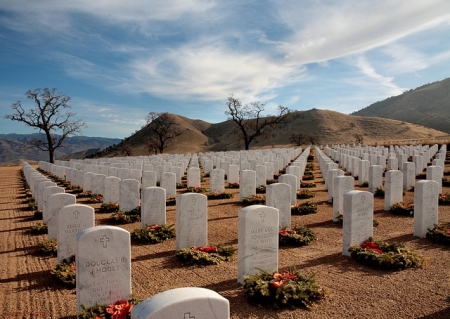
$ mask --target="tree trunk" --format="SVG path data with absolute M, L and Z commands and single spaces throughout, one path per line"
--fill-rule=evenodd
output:
M 50 148 L 49 151 L 49 162 L 53 164 L 55 163 L 55 158 L 54 149 Z

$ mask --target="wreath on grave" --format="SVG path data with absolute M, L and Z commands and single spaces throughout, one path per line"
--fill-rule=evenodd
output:
M 450 224 L 435 224 L 433 228 L 429 228 L 426 237 L 435 243 L 450 246 Z
M 256 193 L 259 194 L 265 194 L 266 192 L 266 186 L 262 185 L 258 186 L 256 189 Z
M 312 241 L 317 240 L 317 236 L 311 229 L 304 227 L 299 227 L 297 226 L 293 228 L 286 228 L 288 227 L 282 228 L 279 232 L 279 246 L 302 246 L 309 245 Z
M 450 205 L 450 194 L 439 194 L 439 196 L 438 201 L 440 205 Z
M 34 211 L 33 215 L 34 219 L 42 220 L 43 218 L 43 211 L 41 210 L 38 210 Z
M 300 184 L 301 188 L 312 188 L 316 187 L 316 184 L 313 182 L 305 182 L 301 181 Z
M 414 213 L 414 204 L 410 204 L 402 202 L 397 202 L 399 203 L 394 203 L 389 209 L 392 214 L 397 215 L 413 215 Z
M 81 305 L 82 310 L 77 313 L 77 318 L 82 319 L 127 319 L 131 318 L 131 309 L 143 300 L 140 298 L 133 297 L 127 300 L 119 300 L 109 305 L 97 305 L 90 307 L 86 307 L 85 305 Z
M 176 197 L 170 197 L 166 199 L 166 206 L 175 206 L 176 204 Z
M 233 256 L 236 252 L 236 248 L 229 246 L 218 245 L 216 246 L 200 246 L 198 247 L 194 246 L 190 248 L 185 248 L 177 251 L 175 255 L 183 264 L 190 265 L 196 265 L 201 266 L 218 264 L 224 261 L 232 260 Z
M 273 184 L 279 182 L 275 179 L 268 179 L 266 182 L 267 185 Z
M 73 255 L 66 259 L 62 261 L 63 262 L 57 264 L 55 268 L 50 271 L 51 274 L 64 284 L 71 287 L 75 287 L 76 285 L 76 273 L 75 256 Z
M 29 198 L 28 205 L 27 205 L 29 210 L 33 211 L 37 210 L 38 206 L 38 205 L 33 198 Z
M 235 182 L 236 183 L 230 183 L 228 184 L 228 188 L 239 188 L 239 183 Z
M 117 224 L 124 224 L 136 222 L 140 221 L 141 215 L 140 217 L 141 210 L 139 205 L 137 208 L 131 210 L 126 212 L 120 211 L 112 213 L 109 220 Z
M 264 205 L 266 201 L 266 196 L 263 194 L 256 194 L 242 199 L 242 203 L 247 206 L 250 205 L 255 205 L 260 204 Z
M 375 241 L 371 236 L 369 239 L 365 241 L 360 245 L 352 245 L 349 249 L 352 258 L 363 264 L 376 268 L 388 270 L 399 270 L 409 268 L 421 267 L 425 265 L 427 260 L 421 255 L 419 251 L 408 248 L 402 243 L 393 242 Z
M 302 176 L 302 180 L 314 180 L 315 176 L 313 172 L 311 171 L 305 171 L 305 175 Z
M 103 202 L 103 197 L 104 199 L 103 195 L 99 194 L 90 194 L 90 196 L 88 198 L 87 202 L 92 204 L 101 203 Z
M 79 194 L 83 192 L 83 190 L 80 186 L 76 186 L 68 185 L 66 188 L 71 191 L 72 194 Z
M 306 199 L 310 198 L 315 197 L 315 194 L 309 190 L 307 189 L 301 189 L 297 191 L 296 194 L 297 199 Z
M 207 194 L 207 198 L 210 199 L 229 199 L 233 197 L 233 194 L 224 192 L 210 192 Z
M 92 195 L 90 191 L 85 191 L 87 192 L 83 192 L 76 195 L 77 198 L 87 198 L 91 196 Z
M 446 186 L 444 187 L 450 186 L 450 179 L 448 178 L 443 178 L 442 181 L 442 186 Z
M 119 204 L 117 203 L 110 203 L 106 204 L 105 203 L 101 204 L 99 211 L 102 212 L 108 213 L 109 212 L 118 212 L 119 210 Z
M 50 240 L 45 240 L 39 243 L 38 244 L 38 248 L 41 253 L 47 255 L 56 255 L 57 253 L 57 241 L 56 239 L 52 239 Z
M 302 307 L 311 308 L 315 302 L 325 297 L 325 291 L 316 283 L 314 274 L 307 276 L 295 271 L 284 270 L 280 272 L 277 271 L 271 274 L 263 270 L 259 269 L 259 273 L 244 277 L 244 296 L 252 303 L 259 306 L 273 306 L 274 308 L 291 307 Z
M 185 192 L 188 193 L 199 193 L 204 194 L 202 193 L 207 193 L 207 189 L 206 188 L 196 187 L 188 187 Z
M 135 229 L 132 234 L 133 235 L 133 239 L 139 242 L 155 244 L 156 243 L 160 243 L 169 239 L 175 237 L 176 233 L 173 223 L 172 225 L 163 224 L 161 225 L 154 224 L 149 226 L 147 225 L 143 228 Z
M 374 197 L 384 197 L 385 195 L 385 190 L 380 186 L 378 187 L 377 187 L 374 193 Z
M 313 214 L 317 213 L 317 208 L 318 210 L 317 204 L 314 203 L 309 201 L 305 201 L 304 203 L 300 203 L 292 205 L 291 208 L 291 214 L 298 215 L 302 215 Z
M 48 224 L 46 223 L 37 222 L 36 225 L 35 225 L 31 227 L 32 233 L 39 234 L 46 234 L 48 230 Z

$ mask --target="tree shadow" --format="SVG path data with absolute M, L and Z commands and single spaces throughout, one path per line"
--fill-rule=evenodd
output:
M 174 258 L 176 250 L 170 250 L 166 251 L 160 252 L 144 255 L 137 257 L 131 259 L 132 262 L 150 260 L 148 259 L 164 258 L 168 258 L 172 257 Z
M 342 228 L 342 224 L 334 222 L 332 219 L 321 222 L 313 223 L 303 225 L 304 227 L 311 228 L 319 227 L 328 228 Z
M 11 229 L 1 230 L 0 233 L 3 232 L 7 232 L 20 231 L 24 231 L 25 234 L 34 234 L 36 233 L 32 233 L 32 231 L 30 227 L 28 226 L 24 227 L 20 227 Z
M 450 307 L 448 307 L 446 308 L 441 310 L 433 313 L 429 315 L 421 316 L 423 317 L 418 317 L 418 319 L 446 319 L 450 318 Z
M 215 218 L 211 218 L 207 220 L 209 221 L 221 220 L 230 219 L 236 219 L 239 217 L 235 215 L 233 216 L 221 217 Z
M 20 292 L 27 291 L 42 291 L 47 290 L 49 286 L 53 289 L 60 289 L 64 290 L 69 289 L 71 290 L 75 288 L 69 288 L 56 281 L 54 277 L 51 275 L 49 270 L 42 270 L 40 271 L 32 272 L 28 272 L 23 274 L 19 274 L 14 277 L 4 279 L 0 279 L 1 284 L 7 283 L 11 283 L 16 282 L 18 287 L 12 289 L 16 290 Z M 27 285 L 20 284 L 20 282 L 27 282 Z
M 344 256 L 340 253 L 336 253 L 320 257 L 315 259 L 309 260 L 303 263 L 289 266 L 295 269 L 300 269 L 318 266 L 320 265 L 327 264 L 331 265 L 337 269 L 341 273 L 345 273 L 349 271 L 357 271 L 366 275 L 378 277 L 383 276 L 389 276 L 392 271 L 388 271 L 380 269 L 373 268 L 359 263 L 355 260 L 348 256 Z

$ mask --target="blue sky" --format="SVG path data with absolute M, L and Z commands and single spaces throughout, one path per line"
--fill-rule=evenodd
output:
M 135 1 L 113 0 L 83 0 L 73 1 L 51 0 L 34 1 L 24 0 L 6 0 L 0 2 L 0 134 L 35 132 L 22 124 L 4 119 L 5 114 L 11 114 L 11 104 L 21 99 L 24 108 L 34 106 L 23 94 L 29 89 L 52 87 L 71 97 L 72 110 L 89 125 L 83 129 L 83 135 L 122 138 L 129 136 L 145 124 L 145 116 L 150 112 L 169 112 L 213 123 L 225 121 L 225 103 L 230 93 L 245 103 L 256 101 L 265 102 L 267 113 L 274 113 L 279 104 L 294 110 L 327 109 L 347 114 L 389 97 L 425 84 L 450 77 L 450 0 L 386 0 L 304 1 L 292 0 L 258 1 L 147 0 Z

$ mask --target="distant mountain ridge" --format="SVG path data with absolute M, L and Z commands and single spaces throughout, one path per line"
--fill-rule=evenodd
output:
M 0 134 L 0 163 L 11 162 L 17 162 L 21 159 L 32 161 L 37 161 L 41 160 L 48 161 L 48 152 L 44 152 L 34 148 L 30 148 L 27 142 L 35 138 L 46 138 L 43 134 L 38 133 L 28 134 L 20 134 L 12 133 L 10 134 Z M 76 136 L 71 136 L 65 140 L 64 147 L 56 149 L 56 158 L 59 158 L 65 155 L 90 149 L 101 149 L 121 142 L 121 139 L 96 137 Z
M 273 147 L 292 147 L 289 138 L 291 134 L 300 132 L 312 134 L 317 138 L 319 144 L 354 143 L 357 135 L 362 136 L 364 142 L 380 142 L 397 140 L 432 139 L 448 135 L 446 133 L 419 125 L 400 121 L 376 117 L 358 116 L 344 114 L 334 111 L 313 109 L 306 111 L 294 111 L 290 122 L 269 132 L 268 136 L 259 139 L 250 145 L 251 149 Z M 168 114 L 179 124 L 178 128 L 184 133 L 173 139 L 169 146 L 165 149 L 164 153 L 179 153 L 242 150 L 245 145 L 232 133 L 235 123 L 230 120 L 224 122 L 212 124 L 199 120 L 194 120 L 174 114 Z M 146 126 L 115 146 L 107 149 L 108 151 L 96 155 L 100 157 L 126 156 L 120 151 L 126 147 L 131 152 L 130 156 L 149 155 L 148 140 L 148 132 Z
M 406 92 L 401 95 L 392 97 L 372 104 L 367 107 L 353 113 L 351 115 L 364 116 L 373 116 L 398 120 L 422 125 L 442 131 L 450 134 L 450 77 L 443 80 L 428 84 Z

